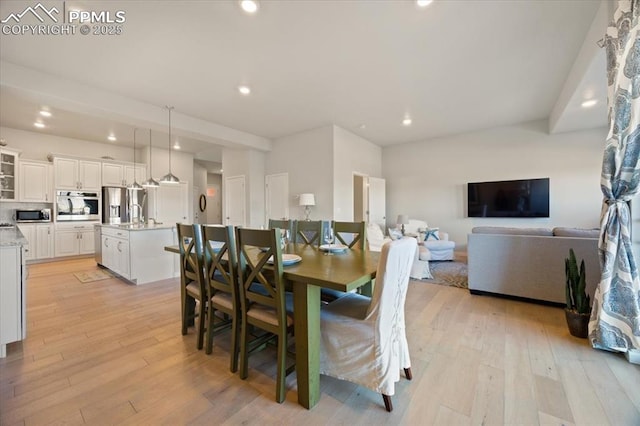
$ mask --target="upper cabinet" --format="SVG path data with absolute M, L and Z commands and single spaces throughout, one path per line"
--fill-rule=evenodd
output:
M 19 199 L 23 202 L 52 202 L 53 198 L 52 193 L 52 167 L 50 163 L 30 160 L 21 160 L 19 167 L 20 171 L 19 178 Z
M 80 160 L 71 158 L 56 157 L 54 160 L 54 183 L 56 189 L 61 189 L 93 191 L 99 191 L 102 185 L 102 178 L 101 180 L 102 171 L 101 162 L 97 161 Z
M 17 190 L 18 158 L 19 152 L 5 149 L 0 149 L 0 201 L 17 201 Z
M 131 184 L 136 180 L 140 183 L 146 179 L 146 166 L 138 164 L 134 165 L 102 162 L 102 184 L 105 186 L 127 186 Z

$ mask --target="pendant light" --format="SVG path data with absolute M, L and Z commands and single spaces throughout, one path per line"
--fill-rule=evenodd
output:
M 149 129 L 149 140 L 150 144 L 149 151 L 150 152 L 149 157 L 149 177 L 146 181 L 142 183 L 142 186 L 146 188 L 154 188 L 159 187 L 159 183 L 153 179 L 152 174 L 153 171 L 152 166 L 152 131 L 153 130 Z
M 171 183 L 176 184 L 180 182 L 179 178 L 172 174 L 171 169 L 171 152 L 172 148 L 171 143 L 171 112 L 173 108 L 172 106 L 165 106 L 169 113 L 169 173 L 162 177 L 160 181 L 162 183 Z
M 128 186 L 127 187 L 128 190 L 138 191 L 144 189 L 141 185 L 137 183 L 136 176 L 136 170 L 137 172 L 136 163 L 136 134 L 137 128 L 134 128 L 133 148 L 134 156 L 134 179 L 133 183 Z

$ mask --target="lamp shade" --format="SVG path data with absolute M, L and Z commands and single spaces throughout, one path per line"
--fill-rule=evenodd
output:
M 299 205 L 302 206 L 315 206 L 315 195 L 312 193 L 304 193 L 299 195 Z
M 409 217 L 408 215 L 404 215 L 400 214 L 402 215 L 398 215 L 397 220 L 397 224 L 400 224 L 405 225 L 409 223 Z

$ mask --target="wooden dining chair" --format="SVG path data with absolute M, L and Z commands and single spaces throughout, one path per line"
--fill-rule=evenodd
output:
M 197 348 L 202 350 L 205 327 L 206 305 L 206 290 L 203 269 L 199 267 L 198 252 L 202 246 L 201 233 L 198 225 L 185 224 L 177 223 L 178 243 L 180 254 L 181 296 L 182 330 L 182 335 L 186 335 L 188 330 L 189 323 L 198 317 L 198 324 L 197 331 L 198 335 L 197 342 Z M 196 300 L 198 303 L 198 311 L 195 312 Z
M 214 335 L 231 328 L 230 370 L 235 373 L 238 368 L 240 311 L 239 292 L 237 284 L 237 253 L 235 247 L 235 240 L 232 226 L 202 226 L 202 255 L 197 257 L 199 266 L 204 272 L 207 302 L 207 311 L 205 351 L 208 354 L 212 353 Z M 215 315 L 216 311 L 223 312 L 222 317 Z
M 332 221 L 332 226 L 336 240 L 336 242 L 339 242 L 351 248 L 356 248 L 364 250 L 366 246 L 366 226 L 365 222 L 350 222 Z
M 295 231 L 294 233 L 295 237 L 295 241 L 301 243 L 308 245 L 316 245 L 318 246 L 322 244 L 322 221 L 305 221 L 297 220 L 294 225 Z
M 287 368 L 286 363 L 287 349 L 289 342 L 289 336 L 293 333 L 292 298 L 288 297 L 290 303 L 285 303 L 286 300 L 283 273 L 281 241 L 281 229 L 261 230 L 237 228 L 236 239 L 238 253 L 241 315 L 240 352 L 240 377 L 245 380 L 248 375 L 248 358 L 250 353 L 259 348 L 263 347 L 265 343 L 275 337 L 277 341 L 277 359 L 276 402 L 283 403 L 286 394 L 285 381 L 287 375 L 294 370 L 295 364 Z M 250 341 L 249 329 L 253 326 L 269 332 Z
M 400 369 L 404 369 L 405 376 L 408 380 L 412 378 L 408 344 L 406 337 L 404 308 L 409 280 L 417 245 L 416 238 L 408 238 L 389 242 L 383 246 L 377 270 L 377 281 L 372 298 L 355 293 L 350 293 L 321 309 L 320 373 L 361 385 L 381 394 L 387 411 L 393 411 L 391 397 L 395 391 L 395 384 L 400 378 Z
M 273 219 L 269 219 L 268 224 L 268 228 L 271 229 L 277 228 L 289 230 L 291 233 L 292 229 L 293 221 L 289 220 Z

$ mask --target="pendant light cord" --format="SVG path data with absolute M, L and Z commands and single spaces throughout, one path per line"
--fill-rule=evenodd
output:
M 169 173 L 172 174 L 172 170 L 171 151 L 172 147 L 171 146 L 172 142 L 171 137 L 171 112 L 174 107 L 172 106 L 168 106 L 167 104 L 166 108 L 168 109 L 169 113 Z

